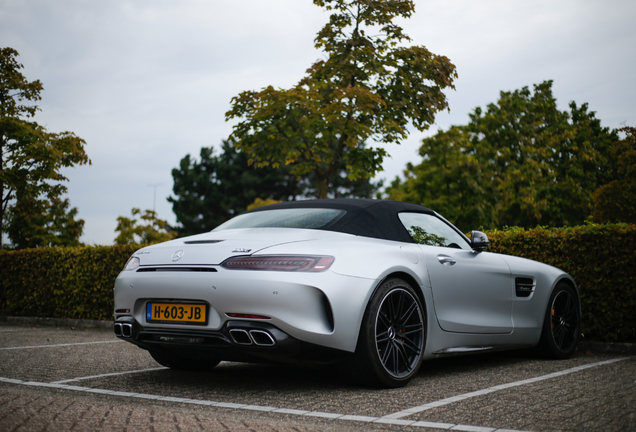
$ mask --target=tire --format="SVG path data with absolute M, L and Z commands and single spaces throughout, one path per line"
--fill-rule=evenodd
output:
M 149 351 L 150 354 L 157 363 L 175 370 L 190 371 L 204 371 L 212 369 L 221 362 L 217 360 L 213 360 L 205 361 L 207 360 L 190 359 L 178 356 L 167 352 L 153 351 Z
M 380 285 L 370 300 L 363 317 L 357 347 L 349 370 L 361 384 L 377 387 L 394 388 L 405 386 L 418 372 L 425 346 L 426 330 L 426 316 L 420 300 L 413 288 L 406 282 L 400 279 L 394 278 L 387 280 Z
M 565 359 L 572 356 L 580 339 L 581 327 L 581 314 L 578 297 L 574 289 L 569 285 L 565 283 L 558 283 L 551 295 L 548 303 L 543 326 L 541 339 L 539 345 L 540 350 L 545 357 L 555 359 Z

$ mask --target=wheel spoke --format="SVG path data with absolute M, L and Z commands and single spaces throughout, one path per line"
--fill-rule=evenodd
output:
M 564 309 L 563 314 L 564 316 L 567 312 L 567 311 L 571 310 L 571 306 L 572 300 L 570 295 L 566 293 L 565 295 L 566 297 L 566 301 L 563 309 Z
M 394 300 L 396 296 L 397 298 L 397 305 L 395 300 L 391 302 L 394 306 L 391 317 L 392 325 L 399 325 L 397 321 L 399 320 L 400 316 L 400 311 L 402 310 L 404 301 L 404 296 L 402 292 L 397 292 L 391 296 Z
M 554 338 L 555 338 L 555 342 L 559 348 L 563 348 L 563 340 L 565 336 L 565 330 L 562 325 L 558 325 L 553 332 Z
M 379 344 L 384 343 L 390 340 L 390 338 L 388 335 L 388 333 L 384 333 L 384 335 L 382 336 L 378 335 L 376 338 L 376 342 Z
M 411 364 L 408 353 L 406 352 L 406 348 L 405 344 L 401 343 L 396 343 L 396 354 L 397 352 L 396 361 L 396 368 L 399 369 L 397 372 L 407 372 L 412 369 Z M 401 357 L 401 360 L 398 358 Z
M 383 354 L 381 360 L 382 362 L 386 367 L 388 359 L 392 352 L 394 348 L 392 342 L 389 341 Z
M 395 324 L 401 327 L 404 323 L 408 322 L 413 315 L 417 310 L 417 304 L 414 302 L 409 305 L 409 306 L 405 312 L 400 316 L 399 321 L 399 322 Z
M 381 310 L 378 316 L 378 317 L 382 324 L 385 328 L 389 328 L 391 325 L 390 318 L 386 316 L 386 314 L 382 311 Z
M 422 323 L 418 322 L 417 323 L 409 324 L 403 326 L 402 329 L 404 329 L 404 333 L 400 333 L 402 334 L 406 334 L 411 333 L 414 331 L 418 331 L 423 329 L 423 327 Z
M 387 299 L 387 303 L 386 308 L 385 315 L 390 324 L 392 325 L 395 314 L 394 309 L 395 311 L 395 307 L 394 302 L 395 301 L 393 296 L 389 296 Z
M 420 349 L 414 342 L 409 339 L 403 339 L 402 342 L 404 346 L 406 349 L 410 349 L 413 353 L 417 355 L 420 354 L 421 350 Z
M 564 320 L 566 320 L 566 322 L 571 322 L 573 318 L 576 318 L 577 312 L 577 308 L 575 307 L 571 307 L 570 309 L 566 310 L 564 314 L 563 315 Z

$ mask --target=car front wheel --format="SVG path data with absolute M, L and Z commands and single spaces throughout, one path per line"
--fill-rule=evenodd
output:
M 544 321 L 540 346 L 543 352 L 547 357 L 557 359 L 563 359 L 568 358 L 574 353 L 580 337 L 581 323 L 581 317 L 579 303 L 576 293 L 572 287 L 565 283 L 559 283 L 555 288 L 549 300 Z
M 395 388 L 406 385 L 415 375 L 419 369 L 425 344 L 426 327 L 425 313 L 418 295 L 408 283 L 398 278 L 392 278 L 382 283 L 371 298 L 364 315 L 351 371 L 361 383 L 374 386 Z

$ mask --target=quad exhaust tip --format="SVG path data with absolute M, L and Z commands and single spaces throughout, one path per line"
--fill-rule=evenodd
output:
M 114 333 L 115 335 L 119 337 L 130 338 L 133 336 L 133 325 L 130 323 L 114 323 L 113 327 Z
M 249 331 L 244 329 L 230 329 L 229 332 L 232 339 L 236 344 L 248 346 L 250 345 L 265 346 L 273 346 L 277 344 L 273 336 L 268 332 L 264 330 L 254 329 Z
M 254 345 L 267 347 L 267 346 L 276 346 L 276 340 L 269 332 L 259 329 L 245 330 L 247 329 L 230 329 L 229 333 L 234 343 L 246 346 Z M 132 323 L 126 323 L 116 322 L 113 326 L 114 333 L 116 337 L 133 338 L 133 327 Z

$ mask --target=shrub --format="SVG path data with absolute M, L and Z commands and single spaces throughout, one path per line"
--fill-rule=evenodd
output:
M 113 288 L 115 279 L 132 253 L 138 249 L 140 245 L 118 245 L 114 246 L 37 248 L 14 251 L 0 251 L 0 310 L 3 315 L 101 320 L 112 319 L 113 307 Z
M 575 277 L 581 296 L 583 319 L 583 333 L 588 340 L 619 342 L 636 342 L 636 276 L 633 247 L 636 242 L 636 225 L 621 224 L 603 225 L 592 224 L 571 228 L 540 228 L 528 230 L 517 228 L 488 232 L 491 244 L 489 251 L 530 258 L 560 268 Z M 61 248 L 43 248 L 13 251 L 0 251 L 0 313 L 4 315 L 103 320 L 112 319 L 114 281 L 127 260 L 140 246 L 135 244 L 110 246 Z
M 616 342 L 636 342 L 636 276 L 633 247 L 636 242 L 636 224 L 615 224 L 603 225 L 591 224 L 569 228 L 541 228 L 526 230 L 519 228 L 487 232 L 491 242 L 490 251 L 528 258 L 558 267 L 573 276 L 578 286 L 581 297 L 583 330 L 586 339 L 592 340 Z

